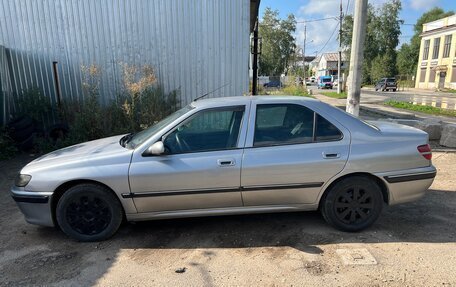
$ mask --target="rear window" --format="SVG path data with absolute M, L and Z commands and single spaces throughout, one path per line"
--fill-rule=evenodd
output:
M 331 79 L 329 78 L 325 78 L 321 80 L 323 81 L 321 82 L 331 82 Z
M 342 134 L 339 129 L 332 124 L 327 120 L 318 114 L 316 116 L 315 135 L 315 139 L 317 142 L 324 141 L 331 141 L 338 140 L 342 138 Z
M 391 78 L 386 80 L 388 81 L 386 82 L 390 83 L 394 83 L 395 81 L 395 79 L 393 78 Z

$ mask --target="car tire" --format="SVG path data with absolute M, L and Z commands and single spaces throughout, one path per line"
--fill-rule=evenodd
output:
M 383 205 L 383 197 L 380 187 L 370 178 L 363 176 L 354 176 L 343 179 L 330 188 L 323 198 L 320 206 L 320 210 L 324 218 L 329 224 L 342 231 L 355 232 L 362 230 L 372 225 L 378 218 L 381 212 Z
M 396 92 L 396 89 L 393 89 L 393 92 Z
M 99 241 L 105 240 L 114 235 L 122 223 L 123 217 L 123 209 L 117 197 L 109 190 L 105 187 L 94 184 L 80 184 L 70 188 L 65 192 L 57 203 L 56 212 L 57 223 L 64 233 L 75 240 L 84 242 Z

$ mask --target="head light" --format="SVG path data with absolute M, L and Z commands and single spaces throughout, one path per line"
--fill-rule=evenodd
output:
M 16 177 L 15 181 L 15 185 L 19 187 L 25 187 L 30 181 L 32 177 L 30 176 L 32 175 L 20 174 Z

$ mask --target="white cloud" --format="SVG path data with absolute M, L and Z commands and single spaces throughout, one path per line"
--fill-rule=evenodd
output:
M 311 21 L 305 24 L 307 29 L 306 55 L 315 55 L 315 51 L 320 51 L 328 40 L 333 32 L 336 28 L 338 23 L 336 19 L 329 19 L 321 21 L 316 21 L 312 22 L 312 20 L 326 18 L 331 18 L 339 15 L 339 10 L 340 0 L 327 0 L 323 1 L 319 0 L 310 0 L 307 4 L 300 7 L 297 14 L 297 22 Z M 337 36 L 338 31 L 335 31 L 330 41 L 322 52 L 337 51 L 338 47 Z M 295 35 L 298 46 L 302 47 L 304 39 L 304 24 L 300 24 L 298 23 Z M 343 11 L 345 12 L 347 0 L 343 0 Z
M 409 3 L 412 8 L 416 10 L 426 10 L 431 8 L 437 6 L 440 1 L 438 0 L 410 0 Z
M 311 15 L 315 14 L 320 15 L 326 14 L 327 15 L 336 15 L 338 14 L 340 1 L 338 0 L 327 0 L 323 1 L 319 0 L 310 0 L 307 4 L 300 7 L 299 10 L 299 14 L 307 15 Z

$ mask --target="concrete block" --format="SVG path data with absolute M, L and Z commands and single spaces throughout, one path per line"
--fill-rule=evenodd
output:
M 432 140 L 439 140 L 441 137 L 442 130 L 442 126 L 439 122 L 425 121 L 421 121 L 423 122 L 418 122 L 416 126 L 415 127 L 424 131 L 428 133 L 429 135 L 429 139 Z
M 440 145 L 448 147 L 456 148 L 456 124 L 449 124 L 445 125 L 441 133 L 440 144 Z

